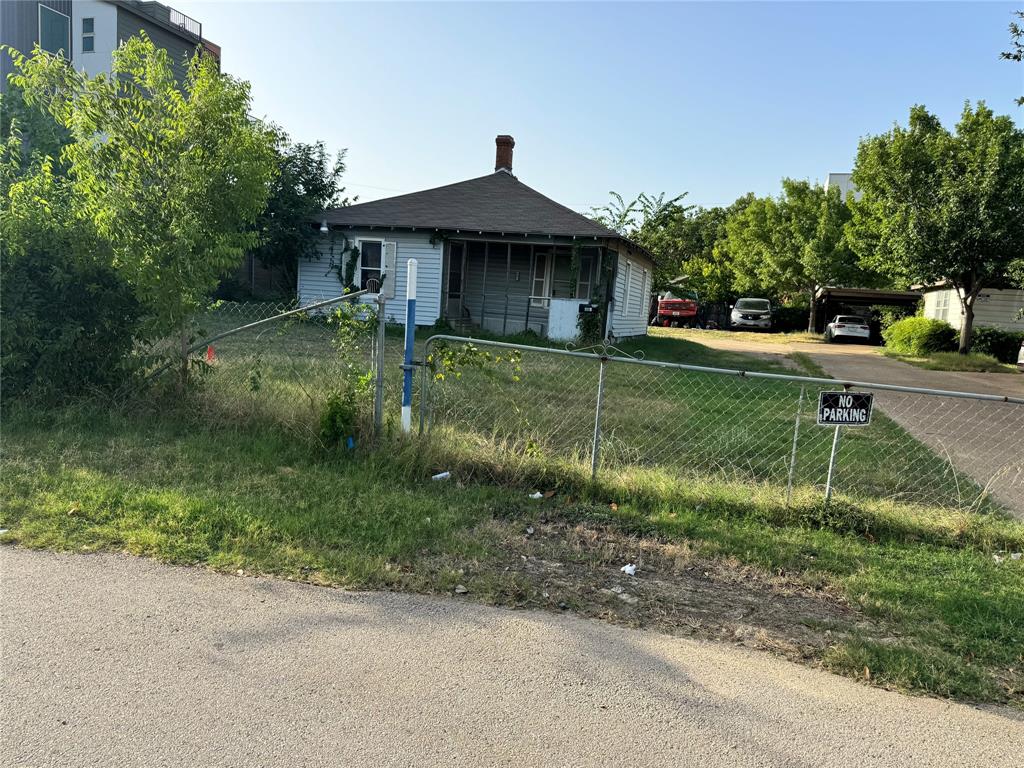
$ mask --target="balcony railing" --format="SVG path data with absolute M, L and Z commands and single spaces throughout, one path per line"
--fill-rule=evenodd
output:
M 173 8 L 168 8 L 169 14 L 169 20 L 171 24 L 179 27 L 198 38 L 202 38 L 202 24 L 198 21 L 180 12 Z

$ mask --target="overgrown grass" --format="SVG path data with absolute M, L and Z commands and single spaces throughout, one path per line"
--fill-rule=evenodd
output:
M 724 456 L 750 471 L 770 457 L 787 456 L 798 388 L 686 372 L 641 392 L 632 376 L 646 367 L 609 366 L 605 462 L 596 484 L 590 482 L 588 455 L 596 371 L 588 360 L 569 371 L 523 363 L 530 388 L 511 399 L 481 398 L 503 409 L 532 405 L 517 418 L 565 425 L 560 434 L 581 440 L 576 450 L 539 441 L 524 446 L 521 433 L 488 433 L 483 413 L 474 427 L 439 420 L 430 436 L 409 441 L 389 432 L 380 445 L 361 444 L 353 451 L 326 451 L 300 426 L 316 415 L 318 385 L 330 385 L 330 337 L 314 322 L 293 324 L 285 355 L 268 337 L 236 337 L 217 346 L 217 361 L 193 398 L 39 411 L 7 405 L 0 479 L 0 526 L 11 529 L 1 538 L 27 546 L 82 551 L 115 550 L 230 571 L 261 572 L 323 584 L 436 592 L 464 583 L 476 599 L 511 605 L 569 605 L 589 615 L 610 615 L 604 606 L 594 610 L 523 570 L 493 523 L 518 532 L 542 519 L 632 541 L 644 538 L 694 549 L 703 557 L 753 567 L 841 597 L 865 619 L 824 640 L 811 659 L 839 672 L 899 689 L 1024 707 L 1024 600 L 1024 562 L 1008 555 L 1024 550 L 1024 526 L 995 514 L 901 502 L 864 486 L 854 497 L 840 492 L 826 512 L 811 477 L 798 475 L 793 502 L 787 506 L 775 462 L 753 474 L 718 472 Z M 844 440 L 842 466 L 857 467 L 881 489 L 899 466 L 879 453 L 880 440 L 896 441 L 903 463 L 920 453 L 938 483 L 949 469 L 883 416 L 868 438 Z M 780 371 L 770 362 L 659 334 L 646 340 L 622 343 L 623 350 L 652 358 L 712 367 Z M 602 585 L 617 570 L 555 538 L 561 557 L 574 561 Z M 460 385 L 479 395 L 507 389 L 505 370 L 468 376 Z M 817 472 L 824 466 L 816 438 L 798 450 L 798 461 Z M 394 386 L 400 343 L 389 335 L 389 387 Z M 695 452 L 678 431 L 663 432 L 672 418 L 687 426 Z M 449 483 L 428 480 L 441 469 L 454 472 Z M 641 436 L 650 450 L 640 455 L 630 448 Z M 526 496 L 535 489 L 554 493 L 540 502 Z
M 596 487 L 579 468 L 526 457 L 517 462 L 476 451 L 466 441 L 438 432 L 425 442 L 389 439 L 386 450 L 325 455 L 287 433 L 263 428 L 224 427 L 193 416 L 188 407 L 127 411 L 87 407 L 42 413 L 14 408 L 6 412 L 0 523 L 11 531 L 2 538 L 25 546 L 84 551 L 111 549 L 225 570 L 259 571 L 323 584 L 442 592 L 464 582 L 478 599 L 518 605 L 541 589 L 502 569 L 508 558 L 485 525 L 492 518 L 529 524 L 541 516 L 627 535 L 688 543 L 706 557 L 730 557 L 772 573 L 786 572 L 811 585 L 838 590 L 858 611 L 888 628 L 884 636 L 856 629 L 827 648 L 817 661 L 839 672 L 892 687 L 978 701 L 1024 703 L 1020 634 L 1024 625 L 1024 562 L 992 555 L 1024 550 L 1024 526 L 1000 518 L 882 501 L 868 503 L 840 498 L 825 513 L 816 494 L 799 493 L 790 508 L 756 485 L 696 480 L 683 484 L 663 470 L 647 469 L 603 473 Z M 557 491 L 551 498 L 537 503 L 526 496 L 533 487 Z M 430 474 L 445 467 L 456 475 L 449 483 L 430 482 Z M 484 474 L 501 482 L 475 482 Z
M 966 355 L 955 352 L 936 352 L 924 357 L 918 357 L 900 354 L 882 349 L 885 355 L 927 370 L 946 371 L 997 373 L 1006 373 L 1013 374 L 1018 373 L 1017 366 L 1003 363 L 991 355 L 972 353 Z

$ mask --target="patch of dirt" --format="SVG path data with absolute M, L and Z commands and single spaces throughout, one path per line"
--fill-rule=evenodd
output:
M 824 651 L 852 632 L 879 638 L 887 636 L 881 627 L 847 604 L 837 592 L 825 585 L 816 587 L 783 573 L 770 573 L 734 559 L 703 557 L 696 542 L 669 543 L 626 535 L 609 528 L 550 520 L 526 524 L 516 521 L 490 520 L 474 536 L 497 543 L 498 562 L 475 563 L 464 575 L 472 593 L 474 579 L 494 583 L 489 596 L 494 602 L 574 612 L 628 626 L 653 628 L 668 633 L 730 642 L 777 653 L 793 660 L 819 659 Z M 619 569 L 628 562 L 637 565 L 636 576 L 629 576 Z

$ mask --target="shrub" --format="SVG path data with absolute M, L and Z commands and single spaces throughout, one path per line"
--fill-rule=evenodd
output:
M 914 316 L 917 312 L 918 307 L 910 307 L 886 305 L 875 305 L 870 308 L 871 315 L 877 318 L 880 329 L 883 331 L 902 319 Z
M 15 176 L 3 176 L 3 214 L 0 225 L 3 248 L 0 258 L 0 363 L 4 398 L 25 396 L 44 401 L 54 401 L 99 389 L 109 389 L 121 383 L 128 371 L 140 315 L 133 292 L 102 257 L 105 251 L 89 222 L 75 216 L 66 180 L 54 174 L 52 159 L 34 157 L 29 167 Z M 6 160 L 22 151 L 16 134 L 2 146 Z M 3 170 L 10 171 L 14 166 L 4 161 Z
M 139 317 L 138 306 L 131 289 L 108 267 L 68 259 L 64 254 L 36 251 L 16 259 L 5 258 L 2 273 L 2 320 L 0 324 L 0 362 L 4 398 L 26 396 L 39 401 L 53 402 L 100 389 L 109 390 L 121 385 L 131 370 L 129 364 Z
M 772 320 L 773 330 L 784 332 L 805 331 L 808 329 L 809 319 L 809 309 L 806 307 L 794 306 L 776 306 L 773 311 Z
M 1021 344 L 1024 340 L 1024 332 L 1006 330 L 994 327 L 981 326 L 973 328 L 971 351 L 980 354 L 989 355 L 1004 363 L 1016 363 Z
M 957 332 L 953 327 L 943 321 L 919 317 L 909 317 L 894 323 L 882 332 L 887 347 L 896 353 L 917 356 L 926 356 L 932 352 L 951 351 L 956 348 Z

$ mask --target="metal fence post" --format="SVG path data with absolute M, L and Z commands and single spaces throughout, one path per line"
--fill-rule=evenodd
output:
M 426 417 L 428 405 L 428 387 L 431 386 L 432 378 L 428 371 L 429 366 L 428 363 L 430 356 L 430 338 L 424 344 L 420 389 L 419 416 L 419 427 L 418 431 L 420 435 L 424 434 Z
M 825 492 L 825 505 L 827 506 L 830 500 L 832 494 L 834 474 L 837 452 L 841 431 L 841 426 L 836 426 L 831 451 L 828 469 Z
M 607 355 L 602 355 L 600 360 L 594 429 L 592 445 L 592 450 L 591 473 L 592 480 L 596 480 L 600 457 L 601 427 L 601 421 L 604 393 L 605 371 L 608 359 Z
M 789 472 L 788 475 L 786 501 L 787 506 L 791 503 L 792 491 L 794 479 L 800 426 L 800 422 L 802 411 L 802 407 L 805 395 L 805 387 L 801 386 L 794 426 L 793 438 L 791 451 Z
M 377 297 L 377 333 L 375 349 L 375 385 L 374 408 L 374 423 L 375 431 L 379 436 L 383 427 L 384 368 L 385 336 L 386 324 L 385 319 L 386 297 L 380 292 Z

